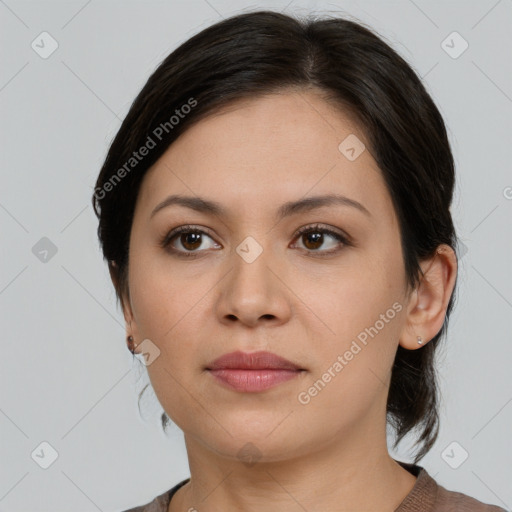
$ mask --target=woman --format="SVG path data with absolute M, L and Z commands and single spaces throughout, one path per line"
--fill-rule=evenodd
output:
M 170 418 L 184 431 L 191 477 L 134 511 L 383 511 L 504 510 L 440 487 L 418 463 L 433 445 L 438 431 L 437 393 L 433 355 L 446 329 L 453 303 L 457 272 L 456 237 L 450 211 L 454 182 L 454 164 L 442 117 L 414 71 L 386 43 L 362 25 L 344 19 L 300 20 L 275 12 L 261 11 L 235 16 L 201 31 L 169 55 L 147 81 L 114 139 L 97 181 L 93 201 L 99 220 L 98 235 L 126 321 L 128 349 L 143 356 L 153 388 L 164 409 L 163 426 Z M 419 433 L 414 463 L 397 462 L 389 455 L 386 440 L 387 421 L 396 429 L 396 444 L 415 428 Z

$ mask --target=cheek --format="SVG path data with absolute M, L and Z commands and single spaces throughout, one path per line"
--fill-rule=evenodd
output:
M 337 347 L 342 347 L 349 344 L 351 340 L 378 322 L 377 329 L 383 332 L 389 332 L 391 323 L 398 323 L 394 320 L 397 316 L 393 305 L 400 297 L 400 284 L 397 279 L 391 277 L 395 272 L 371 262 L 360 261 L 357 266 L 351 265 L 346 268 L 332 271 L 324 275 L 305 278 L 301 278 L 297 286 L 300 291 L 301 298 L 311 311 L 312 321 L 316 317 L 314 324 L 318 324 L 317 336 L 321 335 L 324 340 L 332 340 Z M 384 314 L 385 325 L 379 321 Z
M 211 286 L 199 275 L 195 278 L 181 272 L 167 260 L 157 255 L 146 255 L 139 253 L 132 261 L 136 262 L 130 269 L 130 290 L 133 313 L 137 329 L 137 335 L 140 340 L 149 339 L 157 346 L 163 356 L 147 367 L 151 378 L 155 380 L 154 390 L 162 385 L 169 389 L 174 389 L 176 385 L 169 376 L 169 372 L 181 382 L 194 375 L 197 366 L 198 372 L 204 359 L 198 344 L 202 336 L 196 336 L 202 324 L 199 317 L 202 311 L 201 299 L 205 296 Z
M 148 251 L 135 251 L 132 258 L 133 264 L 129 268 L 130 294 L 134 317 L 140 335 L 157 341 L 168 337 L 169 332 L 173 327 L 194 305 L 194 281 L 183 277 L 164 256 L 152 254 Z
M 356 405 L 353 401 L 362 396 L 370 398 L 388 380 L 396 351 L 399 333 L 402 325 L 402 312 L 406 309 L 400 301 L 401 297 L 400 292 L 401 280 L 390 277 L 397 271 L 373 263 L 361 264 L 351 272 L 340 272 L 337 278 L 315 280 L 317 293 L 313 293 L 313 283 L 302 281 L 303 289 L 309 290 L 307 306 L 321 322 L 311 317 L 318 326 L 310 337 L 319 340 L 315 345 L 316 363 L 310 382 L 320 379 L 319 387 L 325 382 L 331 391 L 322 391 L 324 400 Z
M 313 369 L 307 383 L 301 387 L 301 405 L 308 401 L 308 405 L 303 405 L 310 415 L 319 419 L 310 421 L 322 423 L 327 431 L 337 431 L 340 427 L 349 429 L 351 425 L 356 424 L 378 403 L 385 404 L 389 380 L 398 342 L 397 330 L 399 323 L 401 305 L 397 303 L 390 304 L 388 295 L 366 295 L 361 292 L 364 300 L 358 304 L 359 298 L 348 293 L 342 296 L 348 300 L 337 307 L 330 305 L 325 314 L 329 317 L 330 326 L 337 335 L 324 334 L 314 346 L 317 363 Z M 329 415 L 325 414 L 326 409 L 330 411 Z

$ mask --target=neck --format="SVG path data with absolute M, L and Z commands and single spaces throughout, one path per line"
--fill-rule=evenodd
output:
M 258 461 L 253 464 L 224 456 L 206 448 L 191 437 L 185 436 L 191 476 L 191 481 L 177 491 L 169 506 L 169 512 L 192 510 L 207 512 L 222 510 L 236 510 L 242 512 L 266 512 L 271 502 L 273 509 L 285 512 L 339 510 L 356 510 L 394 512 L 414 486 L 416 478 L 389 456 L 385 435 L 373 439 L 370 432 L 358 424 L 357 432 L 343 433 L 327 444 L 309 451 L 304 450 L 300 456 L 267 462 Z

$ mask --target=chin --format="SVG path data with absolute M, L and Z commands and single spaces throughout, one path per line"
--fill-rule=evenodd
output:
M 267 426 L 259 428 L 247 428 L 244 424 L 236 425 L 231 423 L 227 429 L 229 434 L 220 427 L 213 431 L 201 432 L 193 437 L 201 440 L 202 444 L 215 453 L 229 459 L 245 462 L 248 467 L 256 463 L 286 461 L 309 451 L 304 443 L 304 439 L 296 436 L 302 429 L 294 428 L 292 432 L 289 428 L 275 428 L 276 422 L 273 427 Z M 306 444 L 311 444 L 311 449 L 314 449 L 315 440 L 308 439 Z

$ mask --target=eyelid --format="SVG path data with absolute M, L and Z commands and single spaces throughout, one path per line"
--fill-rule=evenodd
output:
M 324 224 L 320 223 L 313 223 L 315 224 L 310 224 L 298 229 L 295 234 L 295 238 L 307 232 L 313 232 L 317 231 L 329 234 L 329 235 L 334 237 L 338 237 L 347 245 L 352 244 L 352 238 L 344 231 L 338 228 L 334 228 Z
M 213 239 L 213 235 L 209 229 L 209 228 L 195 226 L 195 225 L 186 224 L 177 227 L 173 229 L 168 232 L 161 238 L 160 243 L 161 247 L 166 247 L 170 242 L 173 238 L 182 233 L 190 233 L 190 232 L 209 235 L 208 236 Z
M 332 228 L 329 226 L 318 223 L 310 224 L 298 229 L 294 236 L 294 241 L 299 239 L 304 233 L 315 232 L 326 234 L 337 240 L 342 246 L 327 250 L 319 251 L 321 250 L 315 250 L 301 249 L 306 252 L 308 256 L 317 257 L 326 257 L 333 256 L 341 252 L 343 248 L 353 246 L 352 238 L 346 233 L 338 228 Z
M 345 231 L 318 223 L 312 223 L 304 226 L 296 230 L 293 236 L 294 243 L 302 234 L 310 232 L 321 232 L 330 236 L 336 239 L 341 243 L 343 247 L 353 245 L 352 238 Z M 171 240 L 181 233 L 192 233 L 205 234 L 212 239 L 214 238 L 209 228 L 201 227 L 194 225 L 187 224 L 176 227 L 164 235 L 160 241 L 160 247 L 167 248 L 170 244 Z M 339 252 L 341 248 L 336 248 L 328 250 L 320 251 L 301 249 L 310 254 L 320 256 L 328 256 Z M 168 249 L 179 256 L 192 257 L 206 251 L 183 251 L 171 247 Z

